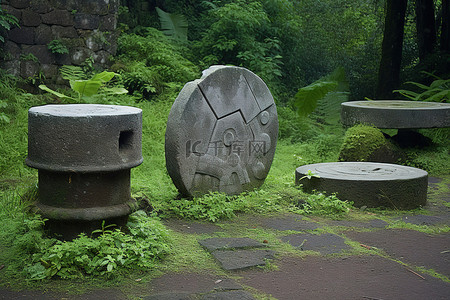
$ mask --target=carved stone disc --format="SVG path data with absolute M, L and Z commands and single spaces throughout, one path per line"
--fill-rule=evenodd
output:
M 175 185 L 183 196 L 196 196 L 212 191 L 218 191 L 232 195 L 261 186 L 269 171 L 274 156 L 278 132 L 278 121 L 275 103 L 269 89 L 259 77 L 245 68 L 228 66 L 213 66 L 203 72 L 203 76 L 199 79 L 186 84 L 175 101 L 169 115 L 165 137 L 165 153 L 167 170 Z

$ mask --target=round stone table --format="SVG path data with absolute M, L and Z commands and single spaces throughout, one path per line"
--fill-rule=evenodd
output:
M 213 66 L 203 72 L 201 79 L 186 83 L 173 105 L 169 115 L 165 137 L 165 153 L 167 170 L 175 185 L 183 196 L 190 197 L 216 191 L 232 195 L 259 187 L 264 181 L 270 169 L 276 147 L 278 131 L 278 121 L 276 108 L 273 97 L 264 82 L 256 75 L 245 68 L 228 66 Z
M 355 101 L 345 102 L 341 104 L 341 119 L 343 124 L 347 126 L 351 126 L 362 123 L 375 126 L 379 128 L 400 129 L 409 129 L 432 128 L 450 127 L 450 104 L 445 103 L 413 101 L 391 100 L 375 100 L 373 101 Z
M 382 163 L 362 162 L 336 162 L 334 163 L 322 163 L 306 165 L 297 168 L 295 173 L 296 179 L 296 184 L 302 184 L 303 188 L 306 192 L 311 192 L 315 190 L 329 194 L 336 194 L 339 199 L 353 201 L 356 207 L 387 207 L 397 209 L 413 209 L 426 205 L 428 178 L 428 173 L 423 170 L 406 166 Z M 309 179 L 305 176 L 311 172 L 317 176 Z

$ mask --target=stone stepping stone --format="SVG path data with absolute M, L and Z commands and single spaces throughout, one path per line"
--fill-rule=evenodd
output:
M 450 104 L 445 103 L 413 101 L 391 100 L 379 100 L 375 101 L 357 101 L 345 102 L 341 104 L 341 119 L 343 124 L 347 126 L 352 126 L 360 123 L 373 125 L 379 128 L 404 129 L 431 128 L 450 127 Z
M 387 229 L 389 230 L 383 230 L 367 232 L 361 232 L 351 231 L 344 233 L 348 238 L 357 241 L 366 245 L 382 249 L 390 256 L 403 262 L 417 266 L 422 266 L 428 269 L 433 269 L 437 272 L 446 276 L 450 276 L 450 234 L 431 235 L 412 230 Z
M 439 216 L 434 216 L 426 215 L 418 214 L 420 215 L 406 216 L 402 216 L 401 220 L 406 223 L 418 225 L 431 225 L 444 224 L 449 222 L 449 218 L 447 216 L 447 218 Z
M 210 234 L 223 231 L 222 228 L 214 224 L 183 220 L 175 219 L 170 219 L 163 222 L 168 227 L 178 232 L 192 234 Z
M 178 292 L 175 292 L 171 293 L 160 293 L 144 297 L 143 296 L 143 300 L 193 300 L 195 299 L 195 295 L 193 294 Z
M 380 219 L 374 219 L 367 222 L 350 221 L 344 220 L 334 220 L 327 222 L 329 224 L 335 226 L 353 227 L 362 228 L 368 228 L 366 229 L 373 228 L 385 228 L 390 224 Z
M 306 165 L 300 167 L 296 169 L 296 184 L 303 184 L 303 189 L 307 192 L 311 192 L 315 190 L 332 194 L 336 193 L 339 199 L 352 201 L 356 207 L 388 207 L 398 209 L 414 209 L 425 205 L 427 197 L 428 173 L 423 170 L 411 167 L 392 164 L 368 162 L 336 162 L 332 163 L 322 163 Z M 312 173 L 318 176 L 308 179 L 305 175 Z
M 199 240 L 199 244 L 203 246 L 206 250 L 210 252 L 221 265 L 224 270 L 239 270 L 257 266 L 264 266 L 266 263 L 265 259 L 273 259 L 275 252 L 270 250 L 255 250 L 254 248 L 266 247 L 266 245 L 250 238 L 208 238 L 210 239 Z
M 236 250 L 232 251 L 222 250 L 216 250 L 211 253 L 221 265 L 223 269 L 230 271 L 239 270 L 245 269 L 257 266 L 264 266 L 266 263 L 265 259 L 274 259 L 275 252 L 271 250 Z
M 249 293 L 245 291 L 240 290 L 238 291 L 230 291 L 213 293 L 205 295 L 200 296 L 198 299 L 205 300 L 255 300 L 255 298 Z
M 334 234 L 327 233 L 322 235 L 306 234 L 295 234 L 281 237 L 282 242 L 287 242 L 293 246 L 299 248 L 303 251 L 311 250 L 320 252 L 322 254 L 328 254 L 339 253 L 344 250 L 351 249 L 350 245 L 345 244 L 345 240 L 341 237 Z
M 274 100 L 265 83 L 256 75 L 245 68 L 230 66 L 213 66 L 203 72 L 203 76 L 199 79 L 186 84 L 173 104 L 168 119 L 165 137 L 165 154 L 167 170 L 174 184 L 182 195 L 188 197 L 201 195 L 212 191 L 216 191 L 234 195 L 250 189 L 261 187 L 270 169 L 275 151 L 278 133 L 278 118 Z
M 208 238 L 210 239 L 199 240 L 199 244 L 206 248 L 210 252 L 217 250 L 225 250 L 240 249 L 249 248 L 266 247 L 266 245 L 255 240 L 250 238 Z
M 272 218 L 262 221 L 262 225 L 265 227 L 281 231 L 291 230 L 296 231 L 313 230 L 321 227 L 316 223 L 304 220 L 299 216 L 294 216 L 292 217 Z

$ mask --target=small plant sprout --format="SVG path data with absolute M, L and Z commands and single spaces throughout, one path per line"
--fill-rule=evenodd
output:
M 310 180 L 311 179 L 314 177 L 315 178 L 319 178 L 321 177 L 313 172 L 314 171 L 308 170 L 306 174 L 298 180 L 300 181 L 306 178 Z

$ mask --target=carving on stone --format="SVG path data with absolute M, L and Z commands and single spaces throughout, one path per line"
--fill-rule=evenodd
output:
M 235 194 L 261 186 L 269 171 L 274 156 L 278 132 L 278 122 L 276 108 L 272 95 L 263 81 L 257 76 L 245 68 L 226 66 L 214 66 L 204 71 L 201 79 L 187 83 L 173 104 L 167 123 L 165 150 L 167 171 L 183 196 L 194 196 L 213 191 Z

